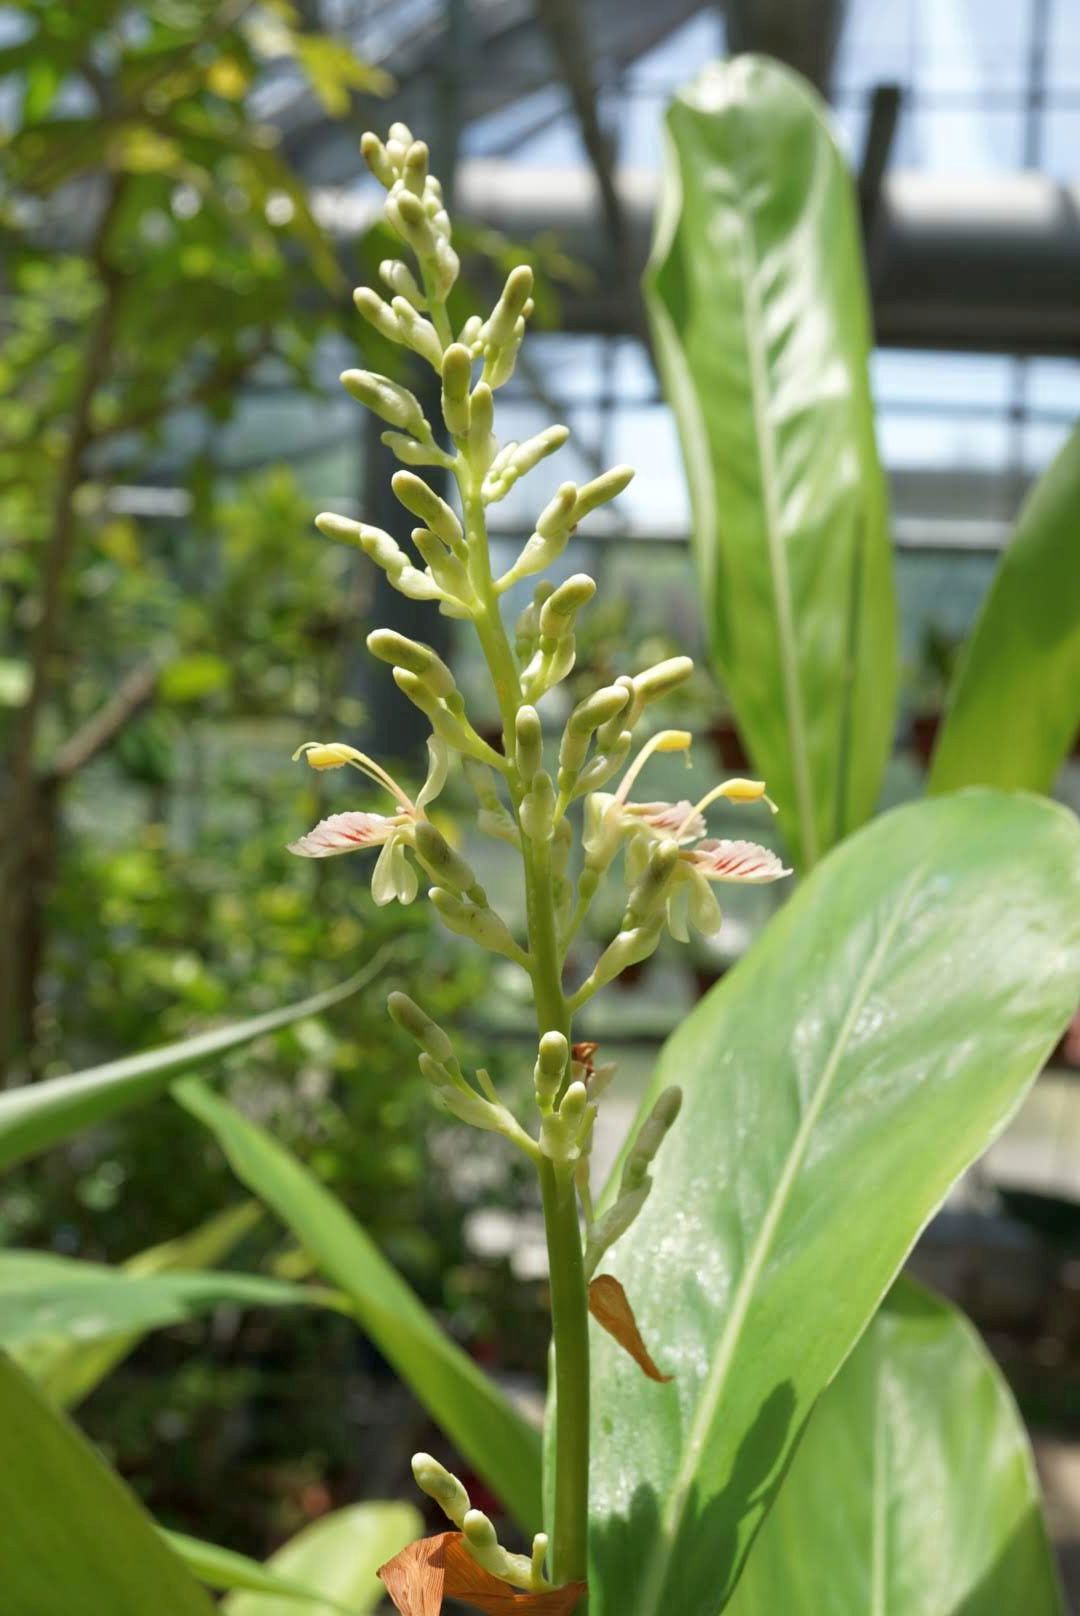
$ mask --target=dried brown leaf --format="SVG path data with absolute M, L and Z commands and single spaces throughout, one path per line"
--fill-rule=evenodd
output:
M 599 1275 L 590 1282 L 588 1290 L 590 1311 L 599 1324 L 628 1352 L 649 1379 L 662 1383 L 669 1383 L 673 1377 L 660 1372 L 641 1337 L 631 1306 L 621 1283 L 612 1275 Z
M 585 1590 L 585 1583 L 575 1583 L 541 1593 L 532 1593 L 513 1588 L 479 1566 L 465 1546 L 462 1533 L 450 1532 L 413 1542 L 377 1572 L 401 1616 L 439 1616 L 445 1596 L 454 1598 L 490 1616 L 512 1616 L 512 1612 L 531 1616 L 571 1616 Z
M 458 1535 L 447 1533 L 414 1541 L 377 1570 L 400 1616 L 438 1616 L 442 1609 L 445 1579 L 445 1545 L 447 1538 Z

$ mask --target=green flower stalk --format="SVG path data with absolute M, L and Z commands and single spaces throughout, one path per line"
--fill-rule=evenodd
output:
M 685 941 L 688 924 L 709 933 L 721 923 L 712 887 L 719 882 L 769 882 L 789 873 L 773 852 L 749 842 L 707 839 L 704 812 L 716 798 L 769 801 L 757 781 L 726 781 L 697 804 L 631 800 L 630 793 L 654 752 L 689 749 L 690 735 L 661 730 L 626 768 L 644 709 L 685 681 L 693 664 L 680 656 L 598 690 L 575 707 L 548 759 L 539 703 L 574 668 L 576 619 L 596 594 L 594 580 L 577 572 L 555 586 L 542 579 L 510 638 L 499 599 L 515 582 L 547 571 L 562 556 L 582 518 L 626 489 L 633 472 L 617 466 L 581 487 L 566 481 L 544 507 L 514 564 L 497 579 L 492 573 L 486 510 L 568 439 L 567 428 L 555 424 L 524 443 L 499 443 L 494 432 L 494 393 L 510 379 L 533 307 L 531 270 L 512 270 L 489 316 L 454 330 L 446 303 L 460 270 L 438 181 L 429 172 L 427 147 L 396 123 L 385 142 L 365 134 L 362 155 L 387 193 L 384 217 L 416 264 L 395 258 L 379 266 L 390 300 L 367 287 L 356 292 L 356 309 L 375 329 L 431 367 L 441 380 L 441 422 L 429 422 L 416 396 L 394 380 L 358 369 L 344 372 L 342 386 L 388 425 L 383 438 L 406 468 L 392 478 L 396 498 L 421 525 L 412 532 L 415 557 L 382 530 L 329 513 L 316 518 L 322 534 L 360 547 L 400 592 L 472 625 L 487 664 L 501 717 L 502 749 L 489 745 L 473 727 L 451 671 L 431 648 L 386 629 L 375 630 L 367 644 L 432 725 L 429 776 L 414 802 L 381 765 L 345 743 L 308 742 L 299 752 L 314 769 L 355 768 L 389 795 L 388 812 L 335 812 L 290 846 L 297 855 L 319 858 L 377 846 L 372 892 L 377 903 L 414 901 L 424 880 L 433 906 L 448 929 L 517 964 L 531 979 L 538 1038 L 533 1129 L 511 1114 L 485 1072 L 464 1074 L 448 1035 L 401 993 L 392 996 L 390 1013 L 420 1046 L 419 1062 L 440 1106 L 472 1126 L 499 1132 L 527 1155 L 539 1174 L 549 1253 L 555 1396 L 553 1515 L 529 1557 L 507 1554 L 457 1481 L 424 1454 L 413 1463 L 418 1484 L 442 1505 L 478 1564 L 513 1587 L 539 1592 L 585 1581 L 587 1570 L 589 1443 L 588 1277 L 639 1212 L 649 1191 L 648 1169 L 679 1109 L 677 1090 L 663 1096 L 631 1148 L 616 1198 L 595 1218 L 589 1181 L 589 1151 L 601 1095 L 614 1070 L 592 1066 L 593 1046 L 573 1045 L 572 1015 L 622 970 L 651 956 L 666 929 Z M 495 909 L 470 865 L 426 816 L 457 756 L 481 807 L 477 827 L 520 850 L 528 933 L 518 939 Z M 568 951 L 599 887 L 621 856 L 626 898 L 622 926 L 584 982 L 568 993 L 564 979 Z M 458 497 L 448 502 L 420 474 L 428 466 L 449 472 Z M 580 872 L 573 880 L 574 804 L 583 800 Z M 599 790 L 624 770 L 612 793 Z

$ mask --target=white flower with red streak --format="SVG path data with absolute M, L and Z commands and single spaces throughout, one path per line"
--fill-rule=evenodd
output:
M 772 850 L 746 840 L 706 839 L 705 810 L 719 798 L 737 802 L 762 801 L 775 813 L 762 782 L 736 778 L 720 783 L 694 805 L 688 801 L 632 803 L 628 794 L 649 757 L 657 751 L 688 751 L 692 737 L 685 731 L 661 731 L 642 748 L 614 794 L 593 793 L 587 804 L 585 847 L 594 864 L 606 867 L 623 841 L 627 841 L 626 874 L 630 886 L 640 878 L 648 862 L 650 849 L 657 840 L 674 840 L 680 849 L 667 904 L 668 924 L 673 936 L 684 942 L 689 940 L 688 923 L 707 936 L 719 929 L 723 917 L 711 887 L 717 883 L 766 884 L 792 874 Z
M 294 760 L 303 755 L 311 767 L 322 770 L 351 766 L 388 791 L 398 803 L 397 812 L 387 815 L 365 811 L 348 811 L 331 814 L 287 847 L 290 852 L 307 858 L 324 858 L 379 846 L 381 850 L 372 874 L 372 896 L 379 907 L 396 899 L 406 905 L 415 899 L 419 886 L 417 874 L 405 853 L 413 844 L 413 830 L 428 804 L 440 793 L 448 771 L 445 745 L 434 738 L 429 742 L 430 766 L 427 780 L 414 802 L 381 766 L 346 743 L 305 743 L 294 755 Z

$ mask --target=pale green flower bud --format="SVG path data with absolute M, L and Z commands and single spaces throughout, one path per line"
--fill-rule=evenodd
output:
M 621 930 L 601 955 L 593 971 L 570 1001 L 575 1010 L 600 988 L 608 984 L 624 970 L 650 957 L 657 947 L 663 928 L 663 914 L 629 930 Z
M 519 812 L 519 818 L 522 830 L 531 841 L 541 843 L 550 840 L 554 829 L 555 791 L 550 775 L 545 770 L 539 770 L 533 777 L 531 788 L 522 800 Z
M 568 429 L 560 424 L 548 428 L 523 443 L 509 443 L 492 464 L 484 485 L 484 497 L 490 502 L 503 498 L 520 478 L 526 474 L 542 460 L 562 447 L 569 435 Z
M 373 132 L 369 131 L 362 135 L 360 145 L 361 154 L 374 177 L 389 191 L 397 177 L 394 166 L 381 140 Z
M 469 1496 L 462 1483 L 450 1472 L 431 1456 L 425 1453 L 414 1454 L 411 1464 L 413 1476 L 419 1489 L 436 1502 L 450 1521 L 461 1528 L 465 1518 L 471 1507 Z
M 421 601 L 438 601 L 442 609 L 448 605 L 446 596 L 434 579 L 418 569 L 409 565 L 395 575 L 388 575 L 391 583 L 401 593 L 411 599 Z
M 526 265 L 521 265 L 512 270 L 508 276 L 502 292 L 485 325 L 483 333 L 486 344 L 499 348 L 509 341 L 514 334 L 516 324 L 531 293 L 533 284 L 533 271 Z
M 469 450 L 475 464 L 484 472 L 489 467 L 496 452 L 496 446 L 492 434 L 494 411 L 492 389 L 482 380 L 473 390 L 470 400 L 470 422 L 468 440 Z
M 409 126 L 402 121 L 395 121 L 390 126 L 388 133 L 388 139 L 399 145 L 404 153 L 414 143 L 414 137 Z
M 411 270 L 401 259 L 381 260 L 379 267 L 379 274 L 392 294 L 406 298 L 417 310 L 424 311 L 427 307 L 427 301 Z
M 393 311 L 374 290 L 368 287 L 361 287 L 354 290 L 353 299 L 358 312 L 389 341 L 400 344 L 404 341 L 402 329 Z
M 419 677 L 436 698 L 447 700 L 456 693 L 457 687 L 451 671 L 431 647 L 408 638 L 390 629 L 379 629 L 369 633 L 366 644 L 371 653 L 383 662 L 404 667 Z
M 560 746 L 558 782 L 560 791 L 565 793 L 572 791 L 586 759 L 593 735 L 599 726 L 605 723 L 624 709 L 629 698 L 629 692 L 618 684 L 602 688 L 580 703 L 570 715 Z
M 389 1013 L 397 1025 L 412 1038 L 431 1059 L 452 1071 L 456 1069 L 457 1063 L 452 1043 L 446 1032 L 407 995 L 399 990 L 390 994 L 388 1000 Z
M 397 322 L 401 341 L 424 359 L 437 371 L 441 369 L 443 354 L 442 345 L 432 323 L 414 309 L 411 303 L 404 297 L 394 297 L 391 305 L 392 313 Z
M 550 1111 L 542 1117 L 540 1135 L 540 1150 L 548 1159 L 558 1164 L 570 1164 L 578 1160 L 591 1132 L 592 1119 L 586 1085 L 580 1081 L 575 1081 L 567 1088 L 557 1111 Z
M 420 259 L 433 259 L 439 238 L 423 205 L 421 199 L 398 182 L 391 191 L 385 206 L 386 217 L 393 228 L 408 244 Z
M 502 919 L 490 909 L 459 898 L 442 888 L 434 887 L 429 894 L 433 905 L 448 929 L 459 935 L 467 937 L 481 946 L 523 965 L 527 963 L 527 958 L 512 936 Z
M 539 614 L 539 632 L 542 637 L 556 639 L 569 632 L 573 626 L 577 613 L 592 600 L 596 592 L 596 582 L 586 574 L 580 573 L 571 576 L 556 588 L 543 604 Z
M 435 697 L 423 679 L 405 668 L 396 665 L 393 670 L 394 681 L 402 691 L 427 717 L 434 731 L 454 749 L 488 764 L 499 757 L 497 753 L 480 738 L 464 719 L 452 712 Z
M 389 534 L 381 530 L 347 517 L 330 512 L 322 512 L 315 517 L 315 525 L 322 534 L 337 541 L 364 548 L 365 535 L 370 536 L 370 542 L 377 547 L 373 556 L 385 569 L 395 565 L 408 565 L 408 558 Z
M 651 849 L 647 865 L 631 891 L 622 922 L 623 931 L 628 931 L 650 920 L 665 903 L 678 858 L 678 844 L 671 838 L 658 843 Z
M 560 1093 L 567 1069 L 569 1058 L 569 1045 L 564 1035 L 557 1031 L 549 1031 L 540 1039 L 538 1057 L 534 1067 L 534 1083 L 537 1102 L 543 1112 L 550 1110 Z
M 633 737 L 629 731 L 623 731 L 616 745 L 598 754 L 588 763 L 578 779 L 576 789 L 577 794 L 594 791 L 607 782 L 622 768 L 630 751 Z
M 563 483 L 537 519 L 535 526 L 536 533 L 543 539 L 551 540 L 567 538 L 573 524 L 573 515 L 578 495 L 578 491 L 574 483 Z
M 465 895 L 475 904 L 482 908 L 487 906 L 486 895 L 466 860 L 457 853 L 429 820 L 420 820 L 415 827 L 414 844 L 415 852 L 432 880 L 459 894 Z
M 459 342 L 449 346 L 443 355 L 442 368 L 442 411 L 447 430 L 457 439 L 467 437 L 470 425 L 470 392 L 472 377 L 472 359 L 468 348 Z
M 614 680 L 614 684 L 625 689 L 627 693 L 627 705 L 599 727 L 597 734 L 597 746 L 600 751 L 609 751 L 620 742 L 624 732 L 633 728 L 634 682 L 629 675 L 620 675 Z
M 436 233 L 434 241 L 434 253 L 433 264 L 436 280 L 442 297 L 446 298 L 456 282 L 460 271 L 460 260 L 448 240 Z
M 464 536 L 460 522 L 448 503 L 439 496 L 421 479 L 410 471 L 399 471 L 392 476 L 391 485 L 396 497 L 407 510 L 418 518 L 450 547 L 462 544 Z
M 483 322 L 479 315 L 472 315 L 465 322 L 459 334 L 459 341 L 471 350 L 474 358 L 479 356 L 479 352 L 482 345 L 481 338 Z
M 634 1191 L 621 1193 L 615 1203 L 595 1220 L 589 1232 L 584 1259 L 586 1279 L 591 1278 L 604 1255 L 630 1227 L 642 1209 L 651 1191 L 651 1182 L 646 1182 Z
M 400 461 L 407 465 L 426 467 L 436 466 L 448 469 L 454 464 L 450 457 L 432 442 L 422 443 L 399 432 L 387 431 L 380 434 L 380 441 L 390 449 Z
M 391 426 L 404 431 L 418 440 L 427 441 L 432 435 L 419 401 L 409 390 L 386 377 L 368 371 L 349 369 L 340 376 L 341 383 L 350 394 Z
M 634 475 L 634 468 L 622 464 L 610 469 L 581 487 L 577 494 L 573 515 L 574 526 L 593 510 L 615 498 L 628 486 Z
M 542 765 L 543 745 L 543 731 L 539 716 L 534 707 L 524 705 L 518 712 L 516 720 L 516 748 L 515 757 L 519 778 L 524 786 L 528 785 Z
M 639 1130 L 625 1162 L 619 1192 L 638 1190 L 664 1139 L 677 1118 L 682 1106 L 683 1092 L 679 1086 L 671 1086 L 664 1090 L 656 1101 L 648 1118 Z
M 693 671 L 693 662 L 689 657 L 681 656 L 663 661 L 633 677 L 633 701 L 631 707 L 632 718 L 636 720 L 645 705 L 670 694 L 688 679 Z
M 549 580 L 541 580 L 535 587 L 533 599 L 521 612 L 515 625 L 515 640 L 517 652 L 521 661 L 527 661 L 533 654 L 537 648 L 539 633 L 539 610 L 553 592 L 553 587 Z
M 423 195 L 428 175 L 429 149 L 424 141 L 414 140 L 407 147 L 402 168 L 402 181 L 409 191 L 419 197 Z
M 416 528 L 411 531 L 412 541 L 434 577 L 445 590 L 467 604 L 473 601 L 473 591 L 465 568 L 462 564 L 435 535 L 425 528 Z

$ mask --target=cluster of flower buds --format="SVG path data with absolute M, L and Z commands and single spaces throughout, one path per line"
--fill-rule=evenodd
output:
M 332 513 L 316 518 L 322 533 L 362 549 L 401 593 L 473 624 L 493 680 L 501 718 L 501 750 L 477 732 L 451 669 L 431 646 L 384 628 L 370 633 L 366 644 L 431 725 L 429 775 L 414 800 L 381 765 L 344 742 L 308 742 L 298 752 L 317 771 L 353 768 L 392 799 L 391 810 L 334 812 L 291 846 L 301 856 L 317 858 L 378 847 L 371 888 L 377 903 L 413 901 L 423 877 L 443 926 L 528 972 L 541 1016 L 533 1081 L 538 1120 L 532 1132 L 519 1122 L 482 1068 L 466 1078 L 447 1033 L 404 993 L 392 994 L 389 1013 L 417 1045 L 419 1067 L 440 1106 L 457 1119 L 512 1141 L 559 1190 L 558 1205 L 584 1211 L 587 1275 L 628 1228 L 650 1194 L 650 1167 L 680 1108 L 679 1090 L 664 1091 L 628 1151 L 616 1196 L 594 1217 L 589 1157 L 601 1098 L 615 1067 L 594 1065 L 595 1046 L 569 1043 L 570 1018 L 605 983 L 652 954 L 666 929 L 685 941 L 689 924 L 707 934 L 721 923 L 713 889 L 719 882 L 770 882 L 788 873 L 773 852 L 749 842 L 708 838 L 705 813 L 714 801 L 769 803 L 762 783 L 734 778 L 696 801 L 634 801 L 631 793 L 649 759 L 660 753 L 688 753 L 692 737 L 684 730 L 660 729 L 630 761 L 636 728 L 651 705 L 675 693 L 693 671 L 689 657 L 673 657 L 633 675 L 623 674 L 572 707 L 555 749 L 547 750 L 538 704 L 574 669 L 578 620 L 597 592 L 594 580 L 579 571 L 556 585 L 541 577 L 509 640 L 499 600 L 513 585 L 544 572 L 562 556 L 580 522 L 627 487 L 633 472 L 619 465 L 582 485 L 564 481 L 544 506 L 513 565 L 496 578 L 487 541 L 485 510 L 567 441 L 566 427 L 552 426 L 524 442 L 498 443 L 494 430 L 494 394 L 511 377 L 533 307 L 533 274 L 526 266 L 511 271 L 487 318 L 474 314 L 455 332 L 446 303 L 460 271 L 440 186 L 428 170 L 428 148 L 397 123 L 385 143 L 366 134 L 361 150 L 386 193 L 385 220 L 416 263 L 393 257 L 379 266 L 387 297 L 369 288 L 356 292 L 356 308 L 372 328 L 438 376 L 442 420 L 433 426 L 416 395 L 400 381 L 368 370 L 347 370 L 342 385 L 386 426 L 382 438 L 402 464 L 391 487 L 412 522 L 410 551 L 384 530 Z M 515 847 L 524 867 L 529 935 L 521 939 L 493 908 L 469 861 L 427 811 L 446 783 L 450 754 L 458 755 L 478 805 L 476 828 Z M 479 1567 L 512 1587 L 542 1594 L 547 1539 L 537 1536 L 531 1557 L 508 1553 L 456 1478 L 425 1454 L 413 1461 L 417 1483 L 444 1508 Z M 568 995 L 563 980 L 572 941 L 599 887 L 621 855 L 625 892 L 621 926 L 577 991 Z M 584 799 L 581 869 L 574 869 L 573 805 Z M 443 496 L 442 479 L 456 486 L 456 501 Z
M 499 1543 L 496 1529 L 487 1515 L 472 1506 L 467 1492 L 461 1481 L 429 1454 L 419 1453 L 412 1458 L 412 1470 L 417 1486 L 440 1507 L 449 1520 L 462 1532 L 467 1549 L 481 1567 L 512 1587 L 532 1592 L 544 1592 L 552 1587 L 542 1571 L 548 1545 L 547 1535 L 539 1533 L 534 1537 L 531 1556 L 509 1552 Z

